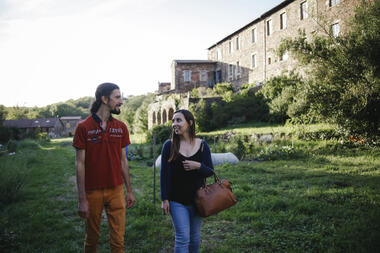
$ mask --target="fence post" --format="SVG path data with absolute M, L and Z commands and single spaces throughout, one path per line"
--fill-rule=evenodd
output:
M 154 170 L 153 181 L 154 179 L 153 184 L 153 202 L 155 206 L 156 199 L 156 195 L 155 191 L 156 187 L 156 163 L 155 165 L 156 157 L 156 133 L 154 130 L 153 135 L 153 166 Z

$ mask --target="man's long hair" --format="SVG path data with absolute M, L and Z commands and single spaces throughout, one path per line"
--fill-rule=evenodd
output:
M 90 111 L 92 112 L 90 113 L 96 113 L 99 109 L 102 103 L 102 101 L 101 99 L 103 95 L 109 99 L 111 94 L 113 90 L 118 89 L 119 89 L 119 86 L 113 83 L 101 83 L 97 88 L 95 94 L 95 98 L 96 100 L 92 103 Z
M 189 135 L 191 142 L 196 138 L 195 129 L 195 120 L 193 114 L 189 111 L 184 109 L 180 109 L 180 110 L 175 111 L 173 115 L 176 113 L 181 113 L 183 114 L 185 119 L 189 125 Z M 171 162 L 177 158 L 179 154 L 180 144 L 180 137 L 175 133 L 174 129 L 172 129 L 171 136 L 171 149 L 169 159 L 168 161 Z M 194 122 L 193 123 L 192 125 L 190 121 Z

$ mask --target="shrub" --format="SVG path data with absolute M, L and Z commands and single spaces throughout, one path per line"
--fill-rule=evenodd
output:
M 242 160 L 244 157 L 247 151 L 247 150 L 243 142 L 240 138 L 238 138 L 236 144 L 235 144 L 233 149 L 232 152 L 233 153 L 236 155 L 239 160 Z
M 0 126 L 0 143 L 7 143 L 12 136 L 11 130 L 8 127 Z
M 146 142 L 151 143 L 153 143 L 153 132 L 157 133 L 156 134 L 156 144 L 161 144 L 171 137 L 171 133 L 172 129 L 170 125 L 168 124 L 164 125 L 161 125 L 155 126 L 150 130 L 148 132 L 146 136 Z
M 9 140 L 8 145 L 7 143 L 7 148 L 9 153 L 14 152 L 16 152 L 18 145 L 17 141 L 13 140 Z

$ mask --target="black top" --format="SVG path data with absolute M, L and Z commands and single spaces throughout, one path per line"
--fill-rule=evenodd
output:
M 187 171 L 185 170 L 182 162 L 186 160 L 190 160 L 200 162 L 202 161 L 202 153 L 200 147 L 197 152 L 193 155 L 189 157 L 184 156 L 180 153 L 174 161 L 173 159 L 171 170 L 172 168 L 171 174 L 172 173 L 171 181 L 172 185 L 172 191 L 169 197 L 169 200 L 175 201 L 180 203 L 184 205 L 193 205 L 195 196 L 197 189 L 197 182 L 199 178 L 199 174 L 197 170 L 193 170 Z

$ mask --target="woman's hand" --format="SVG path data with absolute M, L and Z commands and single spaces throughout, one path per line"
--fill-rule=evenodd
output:
M 183 160 L 183 165 L 185 170 L 187 171 L 196 170 L 200 169 L 201 163 L 195 161 L 189 160 L 185 160 L 184 162 Z
M 161 208 L 163 209 L 163 213 L 166 215 L 169 214 L 170 210 L 170 205 L 168 200 L 166 200 L 162 201 L 162 203 Z

